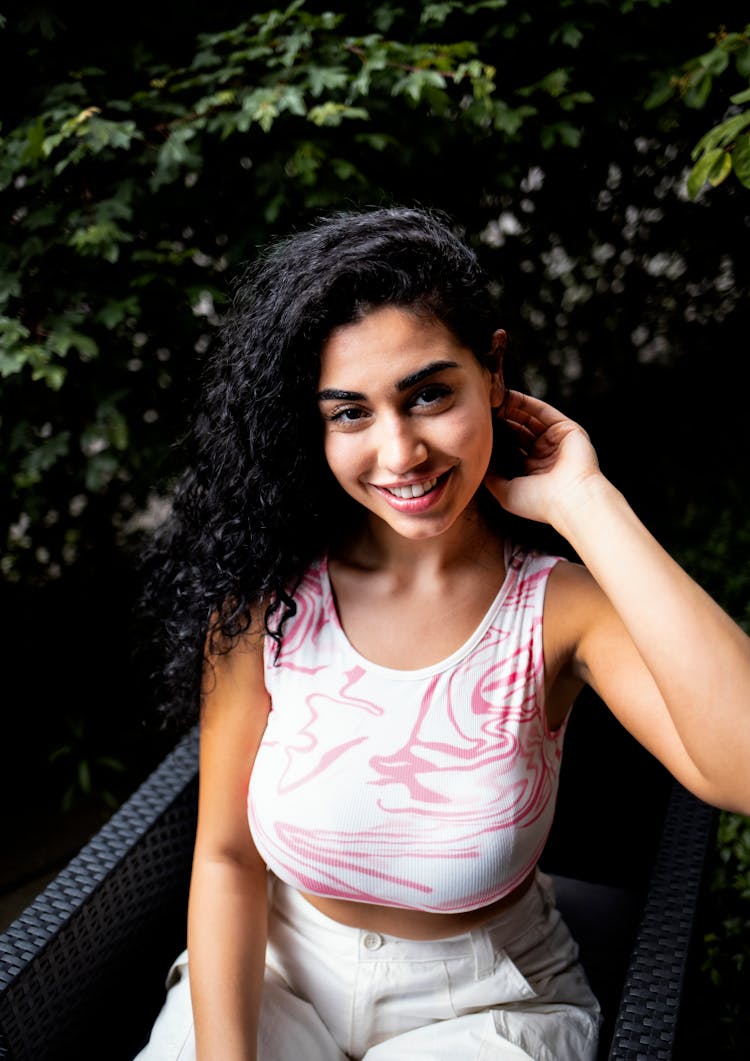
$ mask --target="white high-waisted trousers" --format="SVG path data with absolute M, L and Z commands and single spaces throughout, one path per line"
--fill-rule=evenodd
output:
M 258 1061 L 501 1061 L 595 1061 L 600 1010 L 577 960 L 578 950 L 554 905 L 551 881 L 539 871 L 534 883 L 514 906 L 471 932 L 441 940 L 415 941 L 344 926 L 320 913 L 292 888 L 274 880 L 258 1047 Z M 169 971 L 167 999 L 153 1029 L 151 1039 L 135 1061 L 195 1061 L 187 956 L 184 952 Z

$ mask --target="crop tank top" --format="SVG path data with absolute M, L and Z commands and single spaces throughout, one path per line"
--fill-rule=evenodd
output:
M 272 704 L 251 777 L 248 795 L 249 824 L 259 853 L 275 876 L 297 889 L 322 896 L 436 912 L 462 912 L 485 906 L 511 892 L 534 867 L 545 843 L 553 817 L 565 725 L 550 733 L 545 714 L 542 621 L 545 584 L 558 558 L 518 550 L 507 558 L 505 579 L 483 620 L 463 646 L 438 664 L 415 670 L 394 670 L 366 660 L 350 644 L 338 619 L 325 557 L 310 567 L 296 592 L 297 613 L 286 622 L 279 658 L 269 637 L 265 647 L 265 677 Z

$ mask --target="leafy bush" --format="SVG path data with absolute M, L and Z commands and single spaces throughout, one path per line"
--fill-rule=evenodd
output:
M 297 0 L 286 8 L 256 13 L 235 26 L 229 5 L 206 12 L 183 6 L 168 30 L 137 4 L 122 34 L 92 36 L 87 16 L 36 8 L 5 25 L 6 71 L 26 91 L 6 97 L 0 163 L 4 229 L 0 234 L 0 443 L 7 548 L 2 563 L 6 579 L 47 582 L 98 551 L 102 542 L 121 543 L 148 518 L 149 495 L 177 466 L 171 443 L 179 434 L 202 354 L 210 343 L 232 278 L 272 231 L 286 230 L 316 212 L 349 204 L 418 199 L 447 209 L 461 219 L 495 274 L 504 277 L 508 321 L 541 386 L 595 394 L 625 375 L 649 384 L 649 363 L 677 365 L 686 344 L 702 354 L 700 330 L 721 315 L 738 327 L 745 282 L 724 200 L 687 214 L 680 197 L 681 165 L 673 143 L 705 127 L 706 120 L 677 129 L 674 107 L 640 111 L 632 100 L 646 101 L 655 75 L 701 45 L 706 35 L 686 28 L 676 4 L 654 0 L 603 6 L 591 0 L 518 12 L 499 0 L 412 4 L 368 3 L 340 12 Z M 701 89 L 700 101 L 710 114 L 711 96 Z M 680 275 L 686 304 L 674 299 Z

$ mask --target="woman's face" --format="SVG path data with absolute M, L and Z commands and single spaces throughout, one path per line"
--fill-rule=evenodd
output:
M 463 517 L 483 481 L 489 462 L 493 443 L 492 408 L 501 404 L 503 389 L 499 373 L 489 373 L 442 323 L 391 305 L 373 311 L 361 320 L 335 329 L 323 346 L 317 398 L 324 424 L 324 450 L 329 467 L 342 488 L 371 513 L 371 517 L 411 540 L 429 539 L 446 531 Z M 496 332 L 494 346 L 499 353 L 505 333 Z

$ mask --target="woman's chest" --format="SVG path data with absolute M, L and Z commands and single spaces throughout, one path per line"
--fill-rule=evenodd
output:
M 424 585 L 399 586 L 388 579 L 373 580 L 365 587 L 364 580 L 333 574 L 331 581 L 340 626 L 349 644 L 364 658 L 380 666 L 400 670 L 413 670 L 430 667 L 451 656 L 467 643 L 486 615 L 502 583 L 502 571 L 488 571 L 467 578 L 443 581 L 438 579 Z
M 316 627 L 314 647 L 308 639 L 266 671 L 272 704 L 260 758 L 275 759 L 274 771 L 280 771 L 279 791 L 304 784 L 304 778 L 366 776 L 369 785 L 406 787 L 413 797 L 430 801 L 440 798 L 439 787 L 453 771 L 460 785 L 483 787 L 489 774 L 496 777 L 512 767 L 518 757 L 530 758 L 544 737 L 544 721 L 541 698 L 544 676 L 537 628 L 520 631 L 491 623 L 464 652 L 430 667 L 396 671 L 368 662 L 343 641 L 334 621 Z

